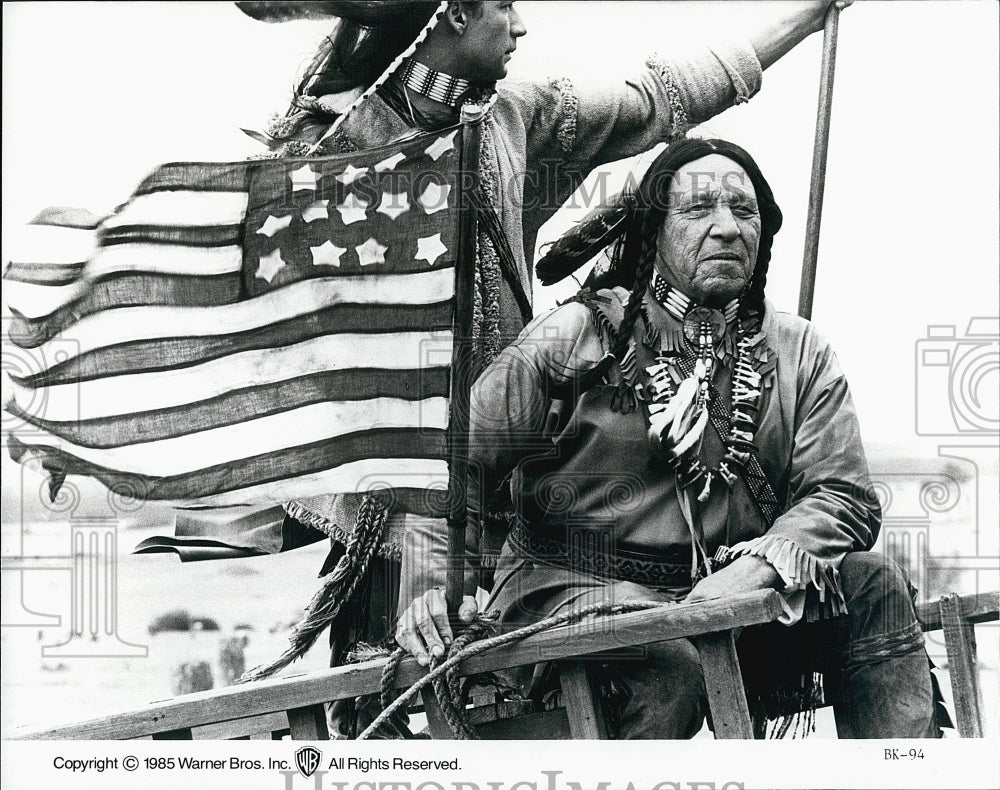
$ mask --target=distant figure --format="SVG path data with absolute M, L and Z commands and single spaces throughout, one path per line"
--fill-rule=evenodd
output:
M 244 635 L 234 636 L 222 640 L 219 653 L 219 664 L 224 685 L 234 685 L 245 672 L 245 649 L 248 643 L 248 637 Z
M 172 687 L 173 693 L 178 695 L 213 689 L 214 683 L 211 667 L 209 661 L 198 661 L 196 662 L 182 662 L 175 668 L 172 679 Z

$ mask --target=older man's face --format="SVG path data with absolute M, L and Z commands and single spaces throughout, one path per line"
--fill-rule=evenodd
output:
M 658 233 L 656 269 L 669 283 L 700 303 L 721 306 L 741 293 L 752 275 L 757 255 L 761 226 L 755 191 L 749 177 L 739 164 L 719 154 L 711 154 L 684 165 L 677 172 L 672 186 L 666 218 Z

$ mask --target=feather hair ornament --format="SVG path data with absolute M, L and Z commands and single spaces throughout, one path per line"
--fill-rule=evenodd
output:
M 543 286 L 551 285 L 572 274 L 619 238 L 624 232 L 637 203 L 633 191 L 626 191 L 614 197 L 610 202 L 591 211 L 573 228 L 551 244 L 536 264 L 536 273 Z

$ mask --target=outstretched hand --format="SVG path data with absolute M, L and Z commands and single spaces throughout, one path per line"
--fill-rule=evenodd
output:
M 411 654 L 421 666 L 428 666 L 431 656 L 440 657 L 444 655 L 446 646 L 452 642 L 454 637 L 449 619 L 447 603 L 444 591 L 439 588 L 433 588 L 415 599 L 401 616 L 397 625 L 395 636 L 397 643 Z M 458 611 L 458 620 L 465 624 L 471 623 L 478 613 L 478 604 L 473 596 L 465 595 Z

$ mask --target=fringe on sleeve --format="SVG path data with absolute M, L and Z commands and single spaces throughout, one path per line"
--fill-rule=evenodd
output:
M 774 567 L 789 591 L 806 589 L 811 586 L 818 593 L 819 611 L 813 613 L 807 605 L 806 620 L 814 620 L 846 614 L 847 610 L 838 570 L 831 564 L 819 560 L 799 547 L 792 540 L 781 536 L 765 535 L 733 546 L 728 553 L 730 559 L 746 555 L 761 557 Z

